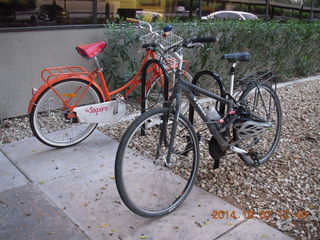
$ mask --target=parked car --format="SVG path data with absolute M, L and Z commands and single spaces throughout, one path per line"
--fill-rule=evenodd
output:
M 185 12 L 186 10 L 184 6 L 176 6 L 175 11 L 178 12 Z
M 235 11 L 217 11 L 219 12 L 215 12 L 203 17 L 201 17 L 202 20 L 221 19 L 230 19 L 247 20 L 256 20 L 259 18 L 255 15 L 247 12 Z
M 160 21 L 163 20 L 163 14 L 155 12 L 147 11 L 136 11 L 136 18 L 137 18 L 144 21 L 151 22 L 152 22 L 160 20 Z

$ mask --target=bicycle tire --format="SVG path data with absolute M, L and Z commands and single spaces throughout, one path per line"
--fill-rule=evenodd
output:
M 85 139 L 94 131 L 98 124 L 96 123 L 87 124 L 77 123 L 72 119 L 66 119 L 67 110 L 63 109 L 63 104 L 51 87 L 49 87 L 43 91 L 35 101 L 29 117 L 30 125 L 33 133 L 36 138 L 43 143 L 49 146 L 59 148 L 68 147 L 77 144 Z M 71 97 L 70 105 L 76 102 L 77 97 L 81 95 L 82 86 L 84 91 L 88 86 L 88 82 L 80 79 L 73 79 L 66 79 L 53 84 L 54 89 L 63 95 L 67 96 L 67 93 L 74 91 L 75 87 L 79 89 L 75 97 Z M 99 103 L 103 101 L 103 99 L 99 91 L 92 85 L 90 85 L 88 90 L 78 106 L 89 104 Z M 46 110 L 46 103 L 48 108 Z
M 115 165 L 115 173 L 116 185 L 120 196 L 125 205 L 133 212 L 143 217 L 159 217 L 168 214 L 177 208 L 186 198 L 190 192 L 196 178 L 199 161 L 199 145 L 197 136 L 190 122 L 181 114 L 179 115 L 174 148 L 171 159 L 171 164 L 168 168 L 164 164 L 166 157 L 168 144 L 170 141 L 170 129 L 172 125 L 172 120 L 170 120 L 174 115 L 169 108 L 157 108 L 149 111 L 143 114 L 134 121 L 126 131 L 121 140 L 117 151 Z M 167 196 L 163 197 L 160 193 L 164 189 Z M 163 204 L 159 203 L 162 200 L 168 200 Z M 169 188 L 168 186 L 171 182 L 175 182 Z M 161 181 L 157 181 L 159 174 Z M 163 136 L 163 141 L 158 140 Z M 165 149 L 162 155 L 159 153 Z M 141 128 L 144 129 L 142 134 Z M 146 206 L 142 205 L 146 202 Z
M 253 113 L 265 119 L 273 126 L 266 130 L 260 135 L 252 138 L 247 141 L 245 139 L 245 144 L 248 144 L 248 147 L 245 147 L 243 142 L 237 145 L 239 147 L 247 151 L 249 154 L 238 154 L 242 160 L 246 163 L 251 166 L 258 166 L 263 164 L 267 162 L 271 157 L 276 149 L 280 139 L 282 123 L 282 112 L 281 108 L 280 101 L 276 93 L 271 86 L 265 83 L 255 84 L 250 85 L 246 88 L 242 94 L 239 99 L 240 103 L 245 105 L 249 112 Z M 237 135 L 236 131 L 234 131 L 235 140 L 240 139 Z M 268 113 L 266 107 L 270 108 Z M 262 116 L 265 112 L 266 116 Z M 271 144 L 268 148 L 268 144 Z M 250 140 L 252 142 L 249 144 Z

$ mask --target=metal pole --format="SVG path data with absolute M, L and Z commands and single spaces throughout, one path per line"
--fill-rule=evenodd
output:
M 202 16 L 202 0 L 199 0 L 199 8 L 198 17 L 201 18 Z
M 189 18 L 192 18 L 193 10 L 193 0 L 190 0 L 189 11 Z
M 311 7 L 311 11 L 310 16 L 312 20 L 314 17 L 314 4 L 315 0 L 312 0 Z
M 93 0 L 93 24 L 97 24 L 97 0 Z
M 268 19 L 269 11 L 269 2 L 270 1 L 266 0 L 266 6 L 265 17 L 265 21 L 269 20 Z

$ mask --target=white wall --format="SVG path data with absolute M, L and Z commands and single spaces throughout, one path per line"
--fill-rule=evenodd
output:
M 43 83 L 40 76 L 41 70 L 46 67 L 67 66 L 76 66 L 80 65 L 91 71 L 93 64 L 89 62 L 76 53 L 75 47 L 80 44 L 90 43 L 106 39 L 103 33 L 105 28 L 98 28 L 94 29 L 43 30 L 39 31 L 5 32 L 0 32 L 0 115 L 4 119 L 27 114 L 27 109 L 31 95 L 31 88 L 38 87 Z

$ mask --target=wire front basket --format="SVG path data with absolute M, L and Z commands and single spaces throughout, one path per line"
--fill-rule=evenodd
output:
M 175 44 L 183 42 L 183 38 L 172 33 L 171 33 L 167 35 L 165 34 L 161 31 L 157 31 L 155 32 L 149 33 L 141 37 L 140 38 L 143 44 L 148 44 L 155 43 L 160 45 L 159 49 L 158 47 L 156 55 L 157 59 L 163 60 L 163 62 L 166 66 L 168 68 L 173 66 L 172 62 L 178 62 L 172 54 L 172 51 L 165 52 L 165 50 L 169 48 Z M 176 52 L 180 55 L 182 54 L 182 50 L 181 49 Z
M 145 35 L 139 38 L 143 42 L 143 44 L 149 44 L 154 42 L 158 44 L 161 44 L 162 47 L 166 49 L 177 43 L 181 43 L 183 40 L 183 38 L 172 33 L 171 33 L 167 35 L 165 34 L 161 31 L 157 31 Z

